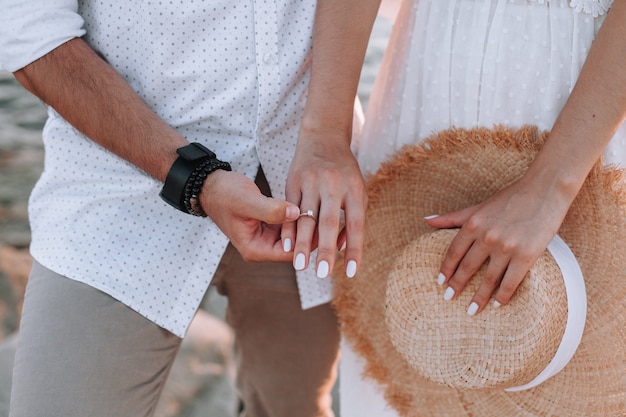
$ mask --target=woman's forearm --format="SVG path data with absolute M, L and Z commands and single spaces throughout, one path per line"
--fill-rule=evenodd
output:
M 616 0 L 597 36 L 593 43 L 575 86 L 567 102 L 552 128 L 550 137 L 529 170 L 529 176 L 557 179 L 556 184 L 559 190 L 573 200 L 589 172 L 626 116 L 626 36 L 626 3 L 622 0 Z
M 331 132 L 340 132 L 349 139 L 351 130 L 354 105 L 360 74 L 373 24 L 380 4 L 380 0 L 318 0 L 314 31 L 312 69 L 306 108 L 303 120 L 303 129 L 316 133 Z

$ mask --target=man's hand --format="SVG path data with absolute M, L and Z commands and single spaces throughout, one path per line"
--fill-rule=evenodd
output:
M 203 209 L 226 235 L 245 260 L 249 262 L 272 261 L 282 261 L 286 262 L 291 260 L 291 254 L 284 251 L 281 241 L 281 227 L 283 223 L 296 221 L 300 212 L 297 206 L 285 201 L 264 196 L 253 181 L 240 173 L 218 170 L 209 175 L 205 181 L 200 197 Z

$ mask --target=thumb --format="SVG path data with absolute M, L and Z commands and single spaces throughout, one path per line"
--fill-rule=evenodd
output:
M 299 207 L 292 203 L 282 200 L 265 196 L 259 193 L 251 196 L 245 205 L 245 209 L 241 210 L 244 217 L 252 218 L 270 224 L 281 224 L 297 220 L 300 213 Z
M 428 225 L 432 227 L 441 229 L 446 228 L 457 228 L 463 226 L 470 216 L 475 212 L 477 208 L 476 206 L 472 206 L 461 210 L 450 212 L 440 215 L 432 215 L 424 217 L 424 219 Z

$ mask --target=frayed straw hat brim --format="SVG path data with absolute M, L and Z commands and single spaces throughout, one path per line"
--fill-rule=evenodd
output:
M 514 130 L 498 127 L 493 129 L 449 130 L 433 135 L 422 144 L 406 147 L 400 151 L 368 179 L 369 206 L 366 221 L 364 255 L 357 277 L 348 280 L 340 267 L 334 270 L 335 295 L 334 302 L 344 334 L 357 352 L 366 359 L 366 375 L 383 385 L 386 400 L 403 416 L 419 417 L 476 416 L 487 417 L 518 416 L 591 417 L 624 416 L 626 408 L 626 192 L 622 171 L 596 164 L 567 214 L 559 233 L 576 257 L 585 277 L 588 301 L 587 319 L 582 341 L 576 353 L 565 369 L 537 387 L 521 392 L 506 392 L 501 389 L 457 389 L 435 383 L 416 372 L 393 346 L 385 322 L 385 296 L 387 280 L 395 259 L 414 239 L 433 231 L 423 221 L 424 216 L 457 210 L 480 202 L 521 177 L 548 136 L 531 127 Z M 450 303 L 467 303 L 467 299 L 458 296 Z

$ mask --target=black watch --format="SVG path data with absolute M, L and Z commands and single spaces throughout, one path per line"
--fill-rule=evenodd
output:
M 201 144 L 197 143 L 192 143 L 183 147 L 177 149 L 178 157 L 168 172 L 164 185 L 160 193 L 161 198 L 172 206 L 184 212 L 198 216 L 207 217 L 199 203 L 199 195 L 204 181 L 208 175 L 218 169 L 231 170 L 230 164 L 217 159 L 216 154 Z

